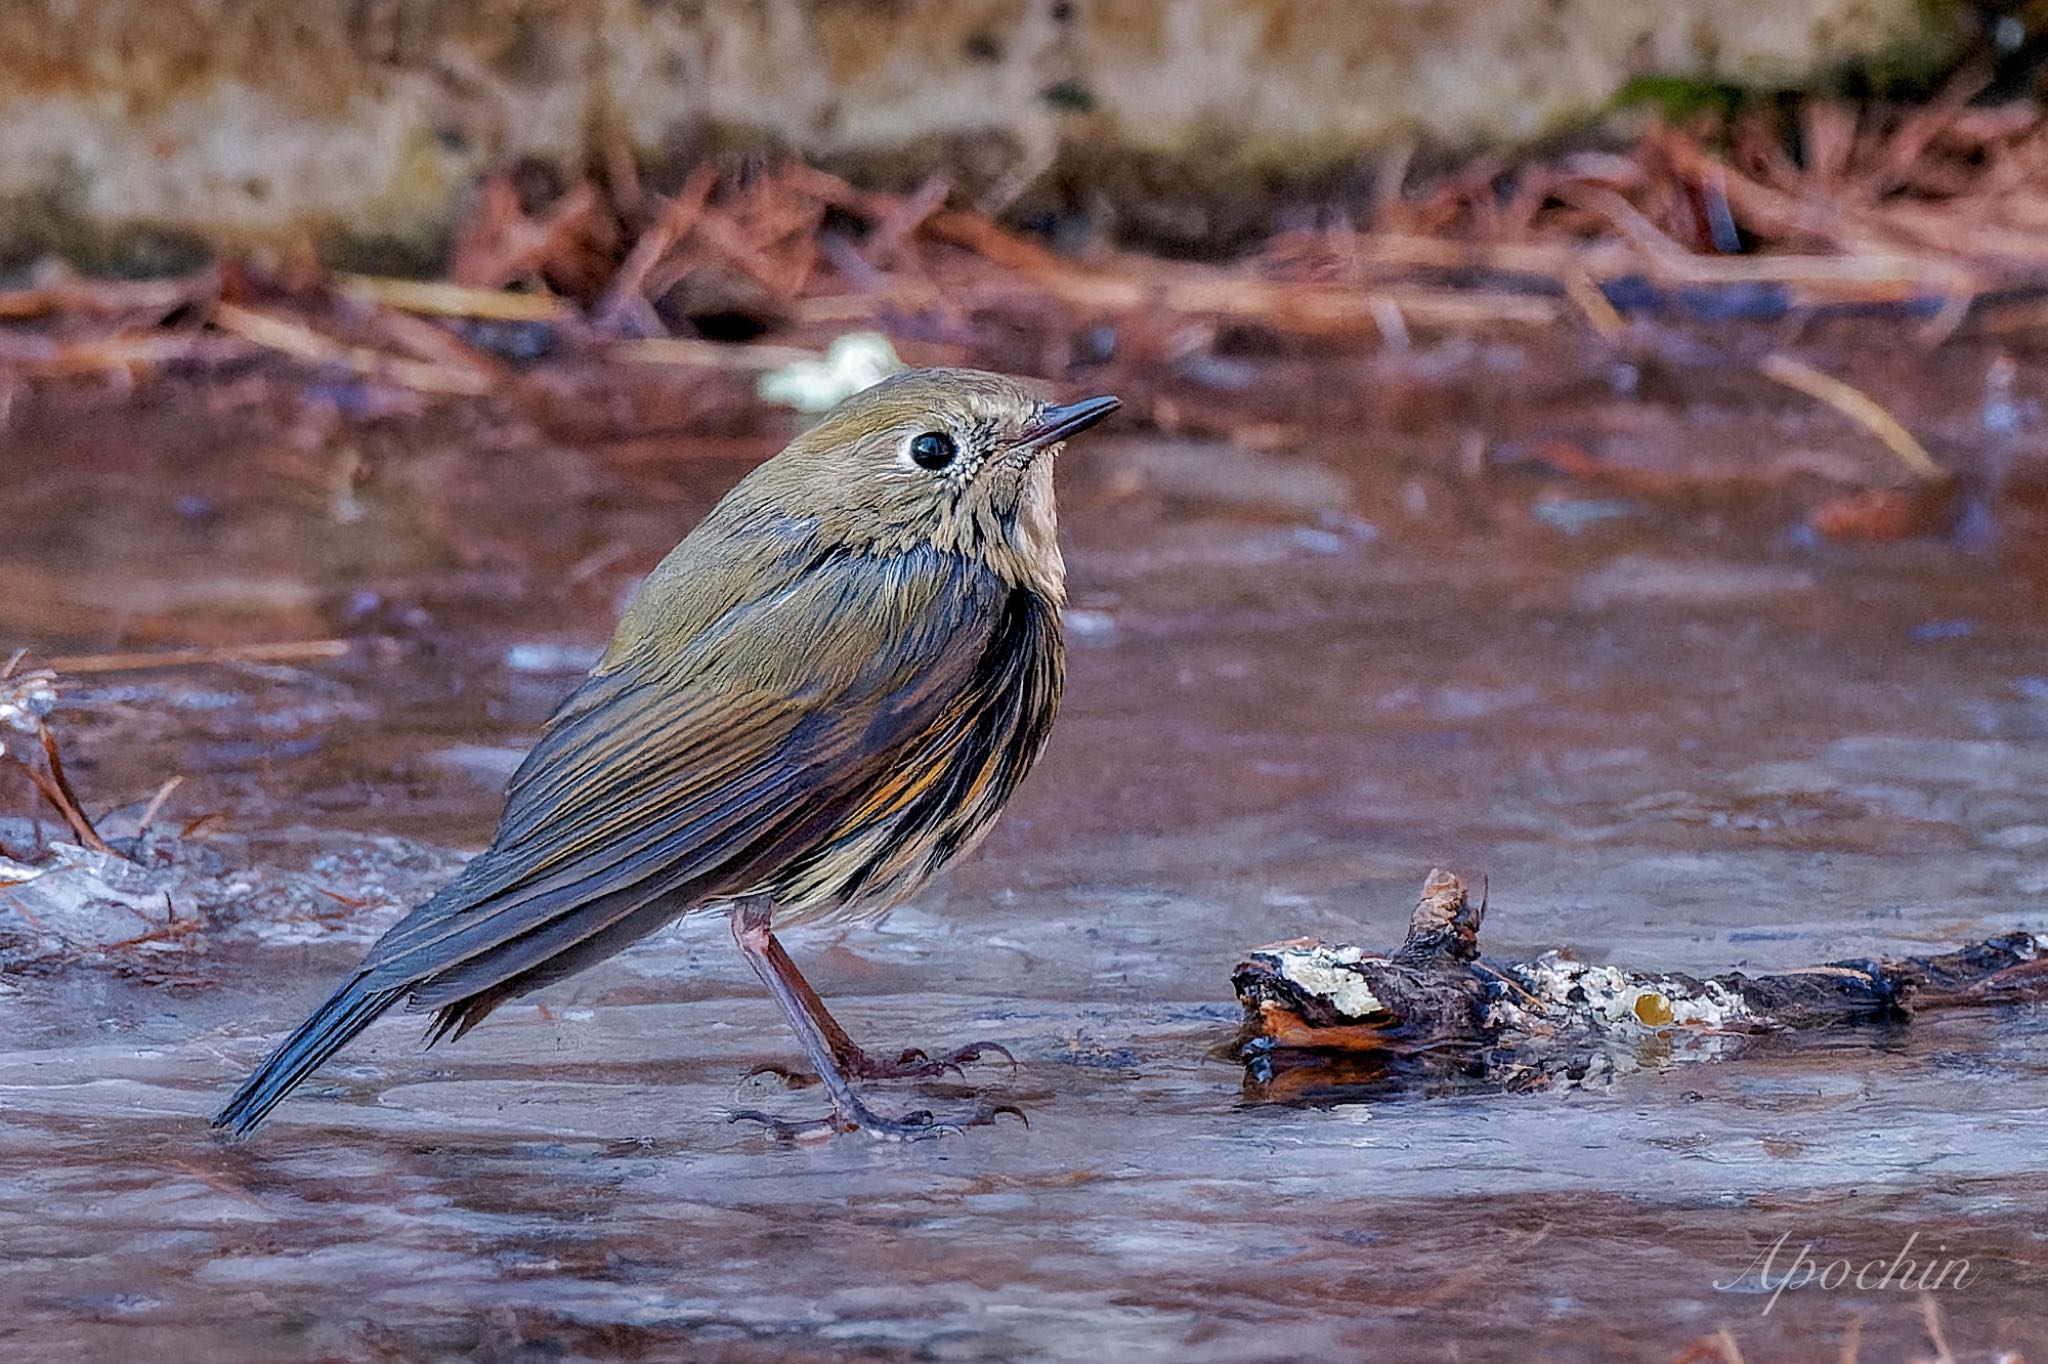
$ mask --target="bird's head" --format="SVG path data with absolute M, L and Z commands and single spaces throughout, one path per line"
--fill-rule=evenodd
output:
M 1052 466 L 1064 440 L 1100 421 L 1121 406 L 1114 397 L 1094 397 L 1063 405 L 1050 404 L 1014 380 L 990 373 L 957 369 L 908 370 L 848 398 L 748 479 L 767 510 L 811 522 L 822 536 L 883 551 L 928 546 L 979 558 L 1007 580 L 1039 590 L 1056 601 L 1064 595 L 1064 570 L 1057 542 Z

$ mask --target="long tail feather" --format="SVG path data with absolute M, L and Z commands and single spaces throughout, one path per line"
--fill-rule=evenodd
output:
M 229 1128 L 236 1137 L 246 1136 L 265 1120 L 271 1110 L 320 1065 L 402 997 L 404 988 L 367 989 L 361 976 L 347 982 L 272 1052 L 211 1121 L 214 1129 Z

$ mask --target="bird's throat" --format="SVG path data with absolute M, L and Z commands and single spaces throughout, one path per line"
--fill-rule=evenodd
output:
M 1016 561 L 1014 579 L 1033 591 L 1056 609 L 1066 602 L 1065 567 L 1057 536 L 1057 518 L 1051 457 L 1038 458 L 1023 480 L 1014 513 L 1008 518 L 1007 537 Z

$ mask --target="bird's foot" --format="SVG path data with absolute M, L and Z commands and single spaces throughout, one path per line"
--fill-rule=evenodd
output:
M 778 1118 L 753 1109 L 731 1113 L 729 1121 L 757 1123 L 782 1140 L 815 1140 L 839 1134 L 859 1132 L 877 1140 L 909 1142 L 928 1140 L 976 1126 L 993 1125 L 998 1116 L 1010 1115 L 1029 1126 L 1025 1112 L 1014 1105 L 978 1103 L 972 1107 L 945 1113 L 917 1109 L 893 1120 L 877 1115 L 857 1098 L 850 1098 L 821 1118 L 799 1121 Z
M 863 1078 L 886 1079 L 939 1076 L 947 1073 L 962 1074 L 965 1066 L 973 1064 L 990 1055 L 999 1056 L 1014 1073 L 1018 1066 L 1014 1054 L 1000 1043 L 984 1040 L 968 1044 L 935 1058 L 919 1048 L 906 1048 L 893 1062 L 878 1060 L 857 1049 L 847 1073 Z
M 963 1046 L 936 1058 L 919 1048 L 907 1048 L 893 1061 L 877 1059 L 855 1045 L 834 1053 L 835 1062 L 847 1078 L 868 1081 L 931 1077 L 964 1073 L 964 1067 L 990 1055 L 1000 1056 L 1014 1071 L 1018 1065 L 1014 1056 L 1004 1045 L 991 1041 L 981 1041 Z M 817 1074 L 773 1063 L 764 1063 L 751 1069 L 743 1078 L 749 1080 L 765 1075 L 776 1075 L 790 1089 L 806 1088 L 820 1083 Z

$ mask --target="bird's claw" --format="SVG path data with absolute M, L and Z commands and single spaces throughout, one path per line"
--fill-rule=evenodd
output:
M 735 1124 L 744 1122 L 758 1124 L 779 1139 L 784 1141 L 817 1140 L 849 1130 L 843 1123 L 836 1112 L 819 1119 L 796 1121 L 778 1118 L 758 1110 L 735 1110 L 728 1115 L 728 1121 Z
M 939 1077 L 950 1074 L 964 1078 L 964 1067 L 991 1055 L 1000 1056 L 1014 1074 L 1019 1065 L 1013 1053 L 1006 1046 L 989 1040 L 968 1044 L 936 1058 L 921 1048 L 905 1048 L 894 1061 L 879 1060 L 858 1048 L 834 1059 L 848 1079 L 872 1081 Z M 788 1089 L 810 1088 L 820 1083 L 817 1074 L 768 1061 L 752 1068 L 742 1078 L 742 1083 L 768 1074 L 778 1077 Z
M 845 1106 L 836 1105 L 831 1113 L 819 1118 L 799 1121 L 778 1118 L 755 1109 L 732 1112 L 728 1121 L 758 1123 L 779 1139 L 790 1141 L 815 1140 L 838 1134 L 860 1132 L 877 1140 L 910 1142 L 935 1139 L 946 1134 L 957 1134 L 973 1126 L 993 1125 L 998 1116 L 1014 1116 L 1028 1128 L 1028 1118 L 1022 1109 L 1010 1104 L 979 1104 L 969 1109 L 940 1115 L 928 1110 L 915 1110 L 897 1119 L 885 1119 L 856 1102 Z
M 935 1058 L 921 1048 L 907 1048 L 893 1061 L 880 1061 L 863 1052 L 839 1059 L 850 1077 L 873 1080 L 934 1077 L 948 1074 L 963 1075 L 965 1066 L 972 1064 L 989 1054 L 1000 1055 L 1014 1072 L 1018 1066 L 1014 1054 L 1001 1044 L 991 1041 L 977 1041 Z
M 753 1067 L 741 1077 L 741 1085 L 765 1075 L 772 1075 L 779 1079 L 786 1089 L 794 1090 L 812 1087 L 820 1083 L 820 1077 L 814 1073 L 800 1070 L 772 1062 L 764 1062 Z
M 1017 1059 L 1007 1047 L 997 1042 L 984 1040 L 964 1045 L 941 1059 L 940 1063 L 959 1071 L 961 1067 L 979 1062 L 985 1055 L 993 1054 L 1000 1057 L 1007 1065 L 1013 1076 L 1018 1069 Z

